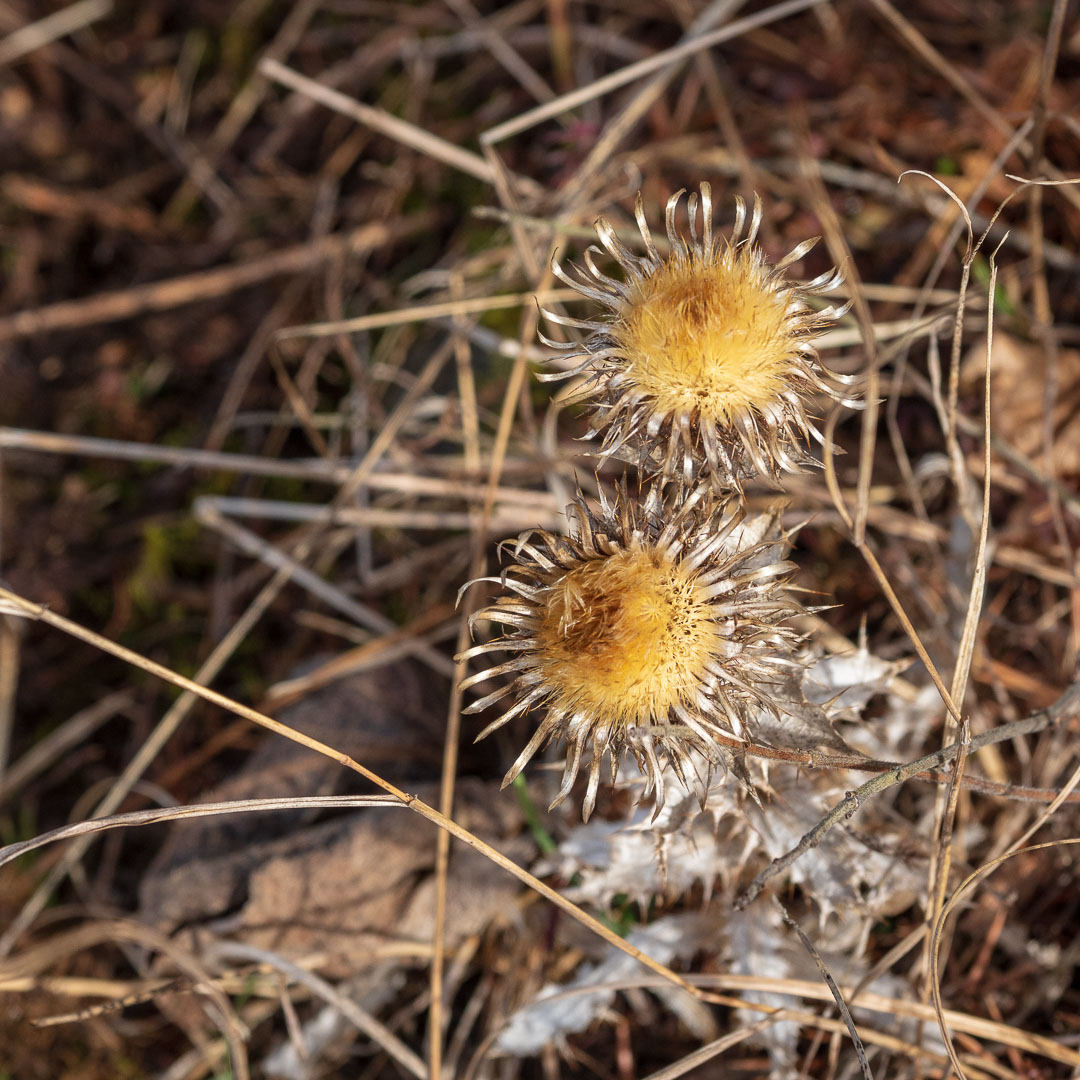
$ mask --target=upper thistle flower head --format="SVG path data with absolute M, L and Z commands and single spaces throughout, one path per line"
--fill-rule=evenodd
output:
M 581 497 L 567 510 L 576 520 L 569 538 L 540 531 L 522 536 L 514 546 L 515 559 L 498 580 L 507 593 L 472 619 L 503 625 L 505 635 L 467 650 L 460 660 L 500 650 L 513 658 L 466 678 L 462 688 L 505 674 L 513 678 L 466 710 L 473 713 L 508 698 L 508 706 L 480 737 L 535 709 L 541 716 L 537 729 L 503 781 L 510 783 L 535 753 L 550 740 L 565 740 L 567 753 L 562 786 L 553 806 L 569 795 L 587 750 L 592 752 L 583 814 L 587 819 L 595 803 L 601 761 L 608 756 L 613 781 L 627 749 L 634 755 L 660 808 L 663 802 L 663 758 L 686 787 L 704 792 L 709 782 L 694 774 L 697 760 L 717 761 L 716 735 L 743 737 L 758 709 L 771 709 L 771 690 L 797 666 L 791 658 L 794 633 L 784 622 L 801 609 L 784 588 L 792 564 L 784 560 L 787 543 L 771 515 L 746 521 L 743 504 L 701 486 L 669 508 L 656 484 L 639 501 L 622 485 L 595 513 Z
M 817 237 L 801 243 L 776 264 L 769 264 L 756 241 L 763 209 L 757 196 L 747 230 L 747 205 L 737 198 L 735 222 L 730 239 L 713 234 L 711 187 L 705 182 L 689 198 L 689 241 L 676 230 L 676 214 L 683 191 L 669 198 L 665 216 L 669 253 L 663 257 L 654 245 L 639 193 L 635 215 L 646 254 L 631 253 L 602 216 L 595 225 L 603 251 L 591 245 L 575 278 L 555 262 L 553 272 L 564 282 L 608 310 L 598 317 L 581 320 L 544 312 L 550 320 L 589 332 L 583 344 L 545 343 L 583 360 L 570 371 L 540 376 L 547 379 L 587 375 L 580 397 L 592 404 L 593 420 L 588 436 L 602 435 L 601 454 L 631 453 L 647 472 L 692 483 L 702 477 L 718 488 L 739 488 L 753 474 L 773 479 L 808 462 L 807 438 L 822 439 L 807 411 L 808 398 L 820 395 L 854 406 L 838 389 L 846 380 L 823 369 L 812 339 L 846 309 L 829 306 L 815 311 L 808 299 L 839 286 L 843 277 L 835 270 L 801 285 L 786 278 L 785 271 L 814 247 Z M 601 271 L 595 259 L 605 253 L 617 262 L 624 276 L 621 281 Z

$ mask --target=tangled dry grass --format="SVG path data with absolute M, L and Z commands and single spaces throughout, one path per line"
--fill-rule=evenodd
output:
M 673 1076 L 681 1075 L 1066 1077 L 1080 1071 L 1080 892 L 1077 888 L 1078 442 L 1080 207 L 1078 133 L 1080 29 L 1066 3 L 690 2 L 650 5 L 383 3 L 378 0 L 243 0 L 233 5 L 0 2 L 0 329 L 3 604 L 0 652 L 0 1077 Z M 583 257 L 597 220 L 639 255 L 634 193 L 655 222 L 672 194 L 705 178 L 719 207 L 759 192 L 766 209 L 757 239 L 773 264 L 798 248 L 789 276 L 810 282 L 840 267 L 850 314 L 815 340 L 823 366 L 866 387 L 861 413 L 814 398 L 825 463 L 767 486 L 743 477 L 747 509 L 799 533 L 791 556 L 806 605 L 800 670 L 776 690 L 791 707 L 743 732 L 711 731 L 729 768 L 707 775 L 707 804 L 672 781 L 662 812 L 635 806 L 649 773 L 595 786 L 596 813 L 581 826 L 582 782 L 548 815 L 564 769 L 555 752 L 501 795 L 497 784 L 541 720 L 519 715 L 475 749 L 467 676 L 468 619 L 495 595 L 461 583 L 497 573 L 496 542 L 537 527 L 559 535 L 571 497 L 610 497 L 619 470 L 590 458 L 589 417 L 530 371 L 572 365 L 586 304 L 552 269 Z M 563 349 L 540 344 L 540 307 L 564 321 Z

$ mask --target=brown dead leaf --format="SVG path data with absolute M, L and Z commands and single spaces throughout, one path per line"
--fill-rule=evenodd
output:
M 943 178 L 966 203 L 974 191 L 986 181 L 986 176 L 993 175 L 986 189 L 984 198 L 994 205 L 1001 204 L 1015 189 L 1015 183 L 1009 180 L 1000 169 L 995 170 L 995 157 L 988 150 L 981 148 L 972 148 L 959 154 L 960 164 L 960 175 Z
M 304 810 L 201 819 L 175 824 L 140 887 L 140 917 L 168 934 L 182 928 L 212 937 L 225 936 L 295 957 L 317 953 L 332 957 L 328 970 L 343 978 L 357 970 L 378 944 L 430 944 L 435 906 L 435 828 L 405 808 L 386 806 L 319 821 Z M 342 679 L 281 712 L 280 719 L 366 763 L 428 802 L 437 802 L 442 702 L 430 691 L 430 676 L 414 662 L 405 661 Z M 203 794 L 206 801 L 276 796 L 302 796 L 355 788 L 354 777 L 334 762 L 276 736 L 267 736 L 237 775 Z M 447 914 L 447 942 L 452 946 L 483 928 L 519 891 L 513 878 L 470 850 L 455 844 L 451 862 Z M 532 843 L 518 839 L 520 816 L 515 800 L 498 796 L 496 781 L 460 780 L 454 818 L 515 858 L 527 858 Z
M 339 680 L 278 713 L 278 718 L 291 727 L 333 746 L 398 784 L 410 787 L 439 775 L 443 702 L 427 671 L 414 662 L 406 660 Z M 305 810 L 193 820 L 174 825 L 140 885 L 140 916 L 167 933 L 183 924 L 202 923 L 235 909 L 245 897 L 249 875 L 269 859 L 308 847 L 303 833 L 313 820 Z M 231 778 L 200 794 L 203 801 L 369 792 L 371 787 L 333 761 L 275 735 L 266 735 L 240 770 Z
M 1037 462 L 1043 461 L 1043 439 L 1047 369 L 1045 352 L 1040 344 L 1023 342 L 1010 335 L 998 332 L 994 336 L 994 349 L 991 366 L 992 422 L 994 433 Z M 1080 476 L 1080 350 L 1060 349 L 1057 354 L 1058 388 L 1053 417 L 1053 465 L 1056 476 Z M 986 343 L 981 341 L 969 350 L 961 365 L 961 386 L 966 393 L 979 393 L 986 366 Z
M 270 857 L 252 872 L 248 887 L 249 897 L 229 935 L 246 943 L 291 956 L 322 954 L 331 958 L 327 968 L 343 978 L 370 960 L 371 951 L 382 944 L 429 946 L 434 932 L 435 892 L 434 861 L 436 836 L 431 825 L 405 809 L 386 807 L 366 811 L 308 832 L 311 846 Z M 449 874 L 445 940 L 452 946 L 471 934 L 479 933 L 499 912 L 507 910 L 519 890 L 516 881 L 482 855 L 455 844 Z M 461 782 L 456 818 L 482 837 L 507 850 L 505 808 L 515 812 L 513 802 L 496 798 L 496 785 L 477 781 Z M 434 791 L 421 797 L 434 798 Z

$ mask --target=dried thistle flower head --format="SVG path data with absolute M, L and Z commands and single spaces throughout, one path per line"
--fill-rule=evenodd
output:
M 559 739 L 568 746 L 563 781 L 553 807 L 569 795 L 587 749 L 592 751 L 583 817 L 593 812 L 602 758 L 608 757 L 613 782 L 627 749 L 634 755 L 647 781 L 644 795 L 656 792 L 657 810 L 663 803 L 662 756 L 688 790 L 707 791 L 708 779 L 698 776 L 690 759 L 693 751 L 720 762 L 715 735 L 743 737 L 754 711 L 771 708 L 770 689 L 796 665 L 790 658 L 795 632 L 783 623 L 801 609 L 784 588 L 792 564 L 784 559 L 787 543 L 771 515 L 746 521 L 743 504 L 701 486 L 670 507 L 659 485 L 651 485 L 639 501 L 622 484 L 595 514 L 581 497 L 567 509 L 575 524 L 566 539 L 541 530 L 524 535 L 513 545 L 515 560 L 498 580 L 509 593 L 472 617 L 506 627 L 505 636 L 467 650 L 461 659 L 502 651 L 514 658 L 466 678 L 464 688 L 499 675 L 513 678 L 465 711 L 475 713 L 507 698 L 510 706 L 480 734 L 480 739 L 532 709 L 546 712 L 531 739 L 503 780 L 508 785 L 542 746 Z
M 808 396 L 821 394 L 854 407 L 859 403 L 843 397 L 840 387 L 851 380 L 832 374 L 821 366 L 812 338 L 847 309 L 830 306 L 815 312 L 807 298 L 833 290 L 843 279 L 835 270 L 801 285 L 787 280 L 783 272 L 813 248 L 817 237 L 801 243 L 776 264 L 769 264 L 756 242 L 762 211 L 757 196 L 746 237 L 746 204 L 739 198 L 731 238 L 713 236 L 711 185 L 700 184 L 701 233 L 697 235 L 698 195 L 689 195 L 689 243 L 676 231 L 675 216 L 683 191 L 671 196 L 665 211 L 670 254 L 663 258 L 653 242 L 639 193 L 635 215 L 647 254 L 636 256 L 621 243 L 607 219 L 599 218 L 595 226 L 604 251 L 620 265 L 626 280 L 619 281 L 600 271 L 594 258 L 604 252 L 591 246 L 574 278 L 555 262 L 553 272 L 564 282 L 609 310 L 603 316 L 582 320 L 543 312 L 551 321 L 589 331 L 583 344 L 545 343 L 583 361 L 570 371 L 539 376 L 545 380 L 587 374 L 580 399 L 591 403 L 594 415 L 588 436 L 603 435 L 601 454 L 632 453 L 646 472 L 691 483 L 701 476 L 718 488 L 738 487 L 753 474 L 773 479 L 810 461 L 805 441 L 822 438 L 806 410 Z

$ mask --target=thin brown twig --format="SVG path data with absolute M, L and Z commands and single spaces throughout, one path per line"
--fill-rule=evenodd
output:
M 15 704 L 21 664 L 21 643 L 23 631 L 18 622 L 6 617 L 0 617 L 0 789 L 4 786 L 15 720 Z
M 775 859 L 759 874 L 735 901 L 736 908 L 743 909 L 760 894 L 767 882 L 793 864 L 797 859 L 817 845 L 834 826 L 853 816 L 866 800 L 897 784 L 903 783 L 919 774 L 941 767 L 954 759 L 961 751 L 961 742 L 954 742 L 916 760 L 882 774 L 853 791 L 848 791 L 843 799 L 826 814 L 791 850 Z M 1080 704 L 1080 678 L 1066 690 L 1052 707 L 1032 714 L 1027 718 L 997 727 L 971 739 L 969 752 L 974 753 L 984 746 L 1044 730 L 1053 726 L 1072 714 Z
M 262 52 L 262 60 L 231 100 L 228 108 L 211 135 L 204 154 L 207 166 L 214 169 L 254 116 L 266 93 L 269 85 L 262 72 L 262 64 L 276 62 L 285 58 L 298 44 L 311 20 L 318 10 L 321 0 L 298 0 L 287 9 L 272 40 Z M 182 221 L 193 207 L 198 189 L 189 177 L 183 182 L 165 208 L 164 217 L 176 224 Z
M 235 264 L 75 300 L 63 301 L 0 317 L 0 342 L 60 331 L 68 331 L 172 309 L 205 300 L 218 298 L 279 276 L 298 273 L 345 255 L 360 255 L 429 230 L 436 219 L 433 213 L 422 212 L 397 222 L 372 222 L 347 232 L 323 237 Z
M 82 455 L 98 458 L 170 465 L 176 467 L 232 472 L 256 476 L 285 477 L 338 485 L 347 483 L 355 470 L 351 464 L 314 458 L 291 460 L 273 460 L 258 456 L 40 431 L 0 427 L 0 447 L 63 455 Z M 378 491 L 480 503 L 487 497 L 488 486 L 460 478 L 462 472 L 456 471 L 445 477 L 393 471 L 374 471 L 365 476 L 364 484 Z M 498 503 L 533 508 L 535 513 L 544 514 L 558 509 L 555 500 L 541 492 L 499 485 L 495 494 Z M 320 504 L 319 511 L 331 521 L 346 520 L 352 511 L 348 508 L 336 509 Z M 218 502 L 219 506 L 267 505 L 268 500 L 242 500 L 224 495 Z
M 273 59 L 265 59 L 258 66 L 261 74 L 336 111 L 432 158 L 480 180 L 494 184 L 495 178 L 492 168 L 484 158 L 386 112 L 358 101 L 317 81 L 304 76 Z M 513 183 L 532 197 L 542 193 L 540 186 L 530 179 L 515 177 Z
M 878 396 L 879 378 L 877 346 L 872 315 L 863 291 L 860 275 L 836 213 L 830 202 L 819 171 L 815 168 L 815 159 L 809 150 L 809 123 L 804 116 L 802 127 L 802 161 L 803 173 L 814 195 L 813 205 L 821 223 L 825 241 L 834 264 L 843 268 L 844 277 L 849 281 L 851 301 L 865 354 L 863 369 L 865 377 L 864 406 L 861 422 L 860 446 L 856 505 L 852 529 L 855 545 L 862 545 L 865 539 L 872 471 L 875 454 L 879 406 Z
M 774 901 L 780 912 L 785 923 L 795 931 L 801 943 L 811 957 L 834 999 L 853 1042 L 858 1060 L 865 1080 L 873 1080 L 865 1050 L 847 1005 L 839 988 L 819 952 L 796 921 L 790 915 L 778 898 L 774 897 Z
M 28 840 L 11 843 L 0 848 L 0 867 L 52 843 L 113 829 L 138 827 L 211 816 L 318 808 L 322 809 L 367 808 L 377 806 L 401 806 L 400 802 L 388 795 L 349 796 L 334 795 L 246 799 L 155 808 L 82 820 L 41 833 Z
M 990 514 L 991 476 L 990 462 L 991 412 L 991 364 L 994 325 L 993 302 L 997 277 L 997 266 L 992 254 L 990 260 L 990 275 L 987 291 L 989 299 L 986 334 L 988 360 L 984 380 L 984 477 L 981 514 L 972 580 L 951 689 L 952 698 L 962 705 L 968 683 L 985 592 L 987 568 L 987 544 Z M 927 924 L 933 925 L 944 901 L 952 856 L 952 842 L 961 786 L 971 742 L 969 718 L 965 715 L 959 725 L 958 751 L 936 835 L 938 845 L 929 880 L 930 902 L 927 906 Z M 963 501 L 963 490 L 958 490 L 957 497 Z M 972 255 L 981 247 L 981 240 L 972 251 Z
M 865 538 L 862 543 L 856 546 L 870 568 L 878 584 L 904 629 L 942 699 L 947 711 L 959 722 L 960 714 L 927 650 L 872 549 Z M 838 407 L 831 412 L 826 424 L 823 463 L 826 482 L 831 498 L 849 531 L 853 531 L 853 520 L 846 506 L 836 474 L 833 457 L 834 433 L 839 413 Z
M 880 773 L 885 773 L 904 767 L 903 763 L 868 758 L 858 754 L 847 755 L 809 750 L 800 750 L 743 742 L 736 738 L 713 734 L 716 742 L 740 753 L 749 756 L 778 761 L 814 770 L 845 770 Z M 1060 789 L 1040 788 L 1001 782 L 965 773 L 959 782 L 964 788 L 982 794 L 1020 801 L 1050 803 L 1060 796 Z M 942 784 L 950 783 L 953 775 L 951 771 L 930 768 L 910 775 L 906 779 L 927 781 Z M 989 739 L 982 736 L 977 748 L 981 749 L 1029 731 L 1018 732 L 1008 724 L 993 729 L 1000 737 Z M 1080 794 L 1068 795 L 1068 801 L 1080 803 Z M 1022 724 L 1026 721 L 1015 721 L 1011 723 Z
M 13 31 L 0 40 L 0 67 L 8 65 L 60 38 L 73 33 L 108 15 L 112 9 L 112 0 L 79 0 L 56 12 Z
M 738 37 L 753 29 L 779 20 L 811 7 L 820 0 L 785 0 L 766 10 L 733 22 L 717 30 L 689 40 L 630 65 L 493 127 L 481 135 L 481 145 L 491 146 L 629 83 L 721 43 Z

